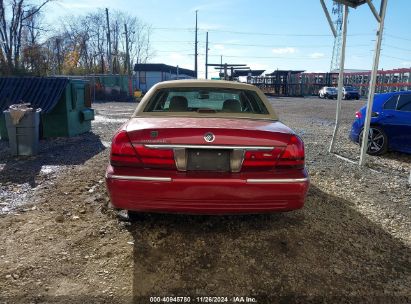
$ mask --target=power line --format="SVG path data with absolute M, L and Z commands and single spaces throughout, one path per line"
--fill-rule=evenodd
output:
M 289 60 L 300 59 L 309 60 L 313 59 L 315 60 L 322 59 L 326 56 L 320 57 L 291 57 L 269 56 L 248 56 L 230 55 L 224 55 L 224 58 L 247 58 L 266 59 L 285 59 Z M 220 55 L 209 55 L 209 57 L 220 57 Z
M 410 58 L 403 58 L 392 56 L 382 54 L 382 57 L 390 58 L 399 60 L 409 62 L 410 60 Z
M 252 44 L 232 43 L 222 42 L 216 41 L 218 42 L 209 42 L 209 44 L 216 45 L 221 45 L 240 46 L 257 47 L 278 48 L 296 47 L 297 48 L 328 48 L 332 45 L 284 45 L 262 44 Z M 190 41 L 186 41 L 174 40 L 176 41 L 168 40 L 162 40 L 164 41 L 154 40 L 156 41 L 151 41 L 151 43 L 155 43 L 186 44 L 190 44 L 190 45 L 194 42 Z M 367 44 L 360 44 L 356 45 L 351 45 L 348 47 L 365 47 L 370 46 Z M 198 44 L 202 44 L 205 46 L 205 42 L 198 41 Z
M 411 49 L 407 49 L 394 46 L 386 44 L 383 45 L 383 46 L 391 48 L 400 50 L 408 52 L 411 52 Z
M 282 36 L 280 37 L 288 36 L 307 37 L 329 37 L 333 35 L 328 34 L 296 34 L 274 33 L 254 32 L 243 32 L 239 31 L 219 30 L 210 30 L 209 32 L 225 33 L 241 35 L 252 35 L 271 36 Z
M 257 44 L 246 44 L 232 43 L 218 42 L 214 42 L 210 44 L 217 45 L 226 45 L 241 46 L 258 47 L 277 48 L 285 48 L 289 47 L 302 48 L 317 48 L 321 47 L 328 48 L 332 46 L 330 45 L 277 45 Z M 370 46 L 367 44 L 361 44 L 357 45 L 352 45 L 349 47 L 365 47 Z
M 235 43 L 215 42 L 209 42 L 209 44 L 214 45 L 218 45 L 241 46 L 250 47 L 273 48 L 291 48 L 289 47 L 296 48 L 330 48 L 330 45 L 279 45 L 257 44 L 247 44 Z M 151 41 L 152 43 L 183 44 L 191 45 L 193 41 Z M 383 44 L 384 47 L 389 48 L 395 49 L 407 52 L 411 52 L 411 49 L 403 48 L 387 44 Z M 351 45 L 347 48 L 360 47 L 368 47 L 368 44 L 358 44 L 356 45 Z M 199 41 L 198 44 L 202 44 L 205 48 L 205 43 Z M 164 50 L 159 52 L 165 52 Z
M 191 28 L 184 28 L 170 27 L 166 28 L 168 27 L 155 27 L 151 28 L 154 30 L 158 30 L 175 31 L 183 31 L 194 32 L 195 30 Z
M 398 36 L 387 34 L 384 35 L 387 37 L 388 37 L 401 40 L 410 41 L 411 41 L 411 39 Z
M 307 60 L 318 60 L 323 59 L 327 57 L 327 54 L 323 54 L 325 55 L 321 57 L 309 56 L 292 56 L 294 57 L 288 56 L 264 56 L 242 55 L 224 55 L 224 57 L 231 58 L 246 58 L 267 59 L 281 59 L 292 60 L 296 59 Z M 196 54 L 190 53 L 184 53 L 186 52 L 190 52 L 193 50 L 169 50 L 165 51 L 157 51 L 155 52 L 164 53 L 179 53 L 180 55 L 189 56 L 193 56 Z M 353 54 L 350 56 L 363 57 L 367 57 L 370 55 L 368 54 Z M 208 55 L 210 57 L 219 57 L 222 55 L 218 55 L 214 54 L 216 55 Z M 205 53 L 198 53 L 198 55 L 203 56 L 207 55 Z
M 173 43 L 188 44 L 192 45 L 194 43 L 191 41 L 182 41 L 178 40 L 172 41 L 174 40 L 162 40 L 164 41 L 157 40 L 153 40 L 155 41 L 150 41 L 150 43 Z M 198 44 L 203 43 L 199 41 Z
M 287 33 L 274 33 L 254 32 L 243 32 L 239 31 L 219 30 L 208 30 L 211 32 L 227 33 L 243 35 L 253 35 L 272 36 L 287 37 L 291 36 L 296 37 L 333 37 L 333 35 L 329 34 L 307 34 Z M 348 36 L 370 36 L 375 34 L 373 33 L 356 33 L 347 35 Z
M 297 37 L 333 37 L 333 35 L 329 34 L 308 34 L 286 33 L 277 33 L 255 32 L 244 32 L 240 31 L 222 30 L 213 29 L 215 30 L 209 30 L 200 28 L 197 30 L 205 32 L 226 33 L 242 35 L 252 35 L 271 36 L 286 37 L 290 36 Z M 183 31 L 194 32 L 196 31 L 190 28 L 164 27 L 155 27 L 151 29 L 157 30 L 174 31 Z M 355 33 L 351 34 L 347 34 L 347 36 L 371 36 L 375 34 L 376 33 Z
M 154 52 L 169 53 L 173 53 L 177 52 L 179 53 L 186 52 L 190 52 L 193 50 L 189 49 L 184 49 L 186 50 L 157 50 Z

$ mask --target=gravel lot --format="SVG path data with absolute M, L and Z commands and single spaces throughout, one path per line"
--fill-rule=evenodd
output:
M 76 137 L 42 141 L 39 156 L 17 159 L 8 156 L 7 142 L 0 142 L 0 303 L 150 303 L 150 296 L 191 296 L 191 303 L 199 303 L 197 296 L 227 296 L 230 304 L 235 296 L 253 297 L 260 303 L 411 303 L 411 191 L 407 183 L 411 162 L 411 155 L 395 153 L 369 159 L 368 168 L 360 168 L 327 152 L 332 132 L 336 102 L 311 98 L 279 98 L 272 101 L 282 120 L 302 136 L 306 144 L 307 166 L 311 176 L 311 186 L 305 208 L 295 212 L 266 215 L 231 216 L 143 215 L 139 221 L 130 223 L 119 220 L 116 213 L 106 208 L 108 201 L 104 183 L 104 174 L 111 136 L 133 111 L 135 105 L 130 103 L 98 103 L 94 105 L 97 114 L 92 133 Z M 342 124 L 336 150 L 340 154 L 357 162 L 360 148 L 348 140 L 347 135 L 355 112 L 365 101 L 344 101 Z

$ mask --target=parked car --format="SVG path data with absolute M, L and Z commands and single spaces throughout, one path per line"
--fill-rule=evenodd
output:
M 360 96 L 358 89 L 352 86 L 344 86 L 342 91 L 343 97 L 343 99 L 354 99 L 359 100 Z
M 334 87 L 323 87 L 319 92 L 319 97 L 321 98 L 336 99 L 338 94 L 338 90 Z
M 264 94 L 256 86 L 224 81 L 190 80 L 178 80 L 158 83 L 148 91 L 138 106 L 132 118 L 117 131 L 112 140 L 110 161 L 106 173 L 106 182 L 112 205 L 116 208 L 129 210 L 129 214 L 135 214 L 139 212 L 168 212 L 213 214 L 256 213 L 292 210 L 302 208 L 304 203 L 309 184 L 309 180 L 304 161 L 305 155 L 303 141 L 288 127 L 281 123 Z
M 373 105 L 370 131 L 369 135 L 368 154 L 375 155 L 379 155 L 384 153 L 388 150 L 398 151 L 407 153 L 411 153 L 411 91 L 404 91 L 402 92 L 384 93 L 375 95 Z M 367 107 L 363 106 L 356 114 L 356 118 L 352 125 L 350 137 L 354 142 L 360 143 L 362 140 L 362 135 Z

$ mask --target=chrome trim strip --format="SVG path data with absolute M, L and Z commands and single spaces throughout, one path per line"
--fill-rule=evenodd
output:
M 147 181 L 153 181 L 166 182 L 170 182 L 173 180 L 169 177 L 152 177 L 136 176 L 132 176 L 114 175 L 106 175 L 106 178 L 113 179 L 124 180 L 128 180 Z
M 145 144 L 144 146 L 148 148 L 157 149 L 171 149 L 178 148 L 199 149 L 236 149 L 257 150 L 273 150 L 274 148 L 275 147 L 259 146 L 239 146 L 217 145 L 182 145 L 178 144 L 174 145 L 170 144 Z
M 307 177 L 305 178 L 299 178 L 281 179 L 247 179 L 246 182 L 249 183 L 299 183 L 309 181 L 309 178 Z
M 154 177 L 134 176 L 112 175 L 106 175 L 106 178 L 110 179 L 127 180 L 149 181 L 170 182 L 173 180 L 169 177 Z M 307 178 L 283 179 L 247 179 L 246 182 L 249 183 L 299 183 L 309 181 L 309 180 L 308 176 Z

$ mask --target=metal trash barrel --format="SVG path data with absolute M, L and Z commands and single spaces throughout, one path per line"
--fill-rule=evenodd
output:
M 9 141 L 9 145 L 11 150 L 11 154 L 17 156 L 28 156 L 37 154 L 38 150 L 39 136 L 39 131 L 40 117 L 41 109 L 37 109 L 32 111 L 26 111 L 23 116 L 17 124 L 14 124 L 12 117 L 9 110 L 4 111 Z

